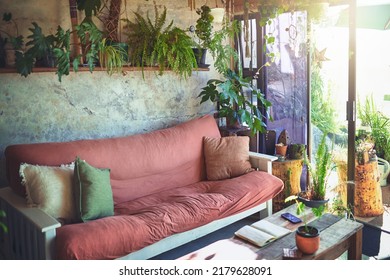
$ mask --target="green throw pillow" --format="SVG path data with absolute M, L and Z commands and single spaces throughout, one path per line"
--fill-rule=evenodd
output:
M 112 216 L 114 214 L 113 197 L 110 181 L 110 169 L 100 169 L 94 167 L 77 157 L 75 161 L 74 178 L 74 189 L 75 199 L 79 220 L 85 222 L 108 216 Z

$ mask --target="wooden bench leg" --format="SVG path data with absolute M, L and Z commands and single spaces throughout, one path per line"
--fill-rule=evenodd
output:
M 350 239 L 350 245 L 348 251 L 348 259 L 351 260 L 361 260 L 362 258 L 362 229 L 359 229 Z

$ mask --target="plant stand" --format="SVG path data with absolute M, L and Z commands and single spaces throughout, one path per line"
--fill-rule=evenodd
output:
M 301 192 L 300 182 L 301 174 L 302 174 L 303 160 L 299 159 L 300 160 L 294 160 L 276 161 L 272 162 L 272 174 L 280 179 L 284 182 L 285 186 L 283 191 L 273 198 L 273 213 L 279 211 L 287 206 L 284 201 L 287 197 L 291 195 L 295 195 Z
M 373 161 L 363 165 L 357 165 L 355 169 L 355 180 L 354 203 L 354 215 L 360 217 L 369 217 L 381 215 L 384 211 L 382 200 L 382 193 L 379 181 L 379 176 L 378 165 L 377 161 Z

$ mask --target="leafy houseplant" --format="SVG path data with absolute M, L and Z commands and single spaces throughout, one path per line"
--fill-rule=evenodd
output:
M 100 66 L 106 68 L 108 74 L 111 75 L 116 72 L 117 73 L 121 73 L 123 65 L 124 65 L 127 54 L 124 49 L 117 45 L 113 45 L 109 43 L 108 43 L 106 38 L 105 38 L 100 42 L 99 47 L 99 58 Z
M 14 54 L 16 50 L 22 49 L 21 48 L 23 44 L 23 38 L 19 33 L 17 23 L 13 20 L 12 15 L 11 13 L 7 13 L 5 12 L 2 19 L 5 23 L 7 25 L 12 25 L 12 29 L 14 29 L 14 33 L 12 36 L 12 33 L 5 29 L 0 29 L 0 67 L 3 67 L 10 63 L 10 60 L 15 60 L 6 57 L 10 55 L 11 54 L 7 51 L 10 51 Z M 8 44 L 10 44 L 11 48 L 7 47 Z
M 177 27 L 172 28 L 159 36 L 156 44 L 152 54 L 152 61 L 156 61 L 159 66 L 160 75 L 166 68 L 166 67 L 171 69 L 174 72 L 180 76 L 186 78 L 191 76 L 193 69 L 197 67 L 195 56 L 192 50 L 192 41 L 190 37 L 185 33 L 185 31 Z
M 210 46 L 212 42 L 212 38 L 213 22 L 214 18 L 211 14 L 211 10 L 209 6 L 203 5 L 199 10 L 198 8 L 196 12 L 200 17 L 196 20 L 195 33 L 198 39 L 193 50 L 196 56 L 198 66 L 201 66 L 205 64 L 206 54 L 207 50 Z
M 59 25 L 55 35 L 44 35 L 41 28 L 36 22 L 33 22 L 33 28 L 29 28 L 31 34 L 27 37 L 29 40 L 25 45 L 28 49 L 25 51 L 16 51 L 16 69 L 22 76 L 27 77 L 32 71 L 33 66 L 37 63 L 40 62 L 39 66 L 57 67 L 57 73 L 60 82 L 62 75 L 69 75 L 70 61 L 69 55 L 70 53 L 70 30 L 65 31 Z
M 77 34 L 80 39 L 81 43 L 84 47 L 83 52 L 85 56 L 85 60 L 89 68 L 90 72 L 92 72 L 99 58 L 99 46 L 103 38 L 103 34 L 89 17 L 86 17 L 81 24 L 76 27 Z M 77 71 L 82 57 L 81 54 L 74 59 L 73 64 L 74 70 Z
M 286 204 L 288 202 L 295 201 L 296 205 L 296 214 L 299 215 L 303 214 L 303 219 L 304 225 L 298 227 L 295 235 L 296 243 L 297 248 L 304 254 L 313 254 L 318 250 L 320 242 L 320 235 L 319 237 L 320 232 L 317 227 L 307 225 L 307 218 L 305 213 L 304 215 L 305 204 L 299 201 L 299 196 L 293 195 L 286 198 L 285 200 Z M 322 205 L 317 208 L 312 208 L 312 212 L 317 218 L 321 217 L 325 209 L 324 205 Z
M 307 165 L 310 179 L 307 190 L 301 194 L 300 199 L 308 205 L 310 202 L 313 203 L 315 208 L 316 203 L 326 203 L 325 197 L 326 195 L 326 190 L 330 173 L 332 169 L 332 155 L 326 143 L 326 134 L 323 134 L 316 153 L 315 158 L 315 166 L 309 161 L 306 152 L 304 158 L 304 163 Z
M 200 104 L 209 100 L 219 105 L 219 116 L 224 117 L 232 122 L 238 121 L 241 125 L 246 124 L 254 135 L 257 131 L 265 132 L 266 125 L 263 120 L 265 117 L 259 108 L 263 108 L 266 115 L 271 104 L 258 89 L 251 85 L 251 78 L 244 78 L 233 71 L 233 70 L 229 69 L 224 74 L 224 80 L 212 79 L 208 81 L 206 86 L 202 88 L 202 90 L 198 97 L 201 97 Z M 257 97 L 257 106 L 251 102 L 252 97 Z
M 195 56 L 192 50 L 192 40 L 182 29 L 173 26 L 173 20 L 166 26 L 166 19 L 167 11 L 166 6 L 161 14 L 159 12 L 155 3 L 155 19 L 153 23 L 148 14 L 145 18 L 138 13 L 134 13 L 136 17 L 134 22 L 126 19 L 126 27 L 128 39 L 129 52 L 133 66 L 141 66 L 143 71 L 144 66 L 156 66 L 158 63 L 160 74 L 168 67 L 181 76 L 184 77 L 190 76 L 192 71 L 196 66 Z
M 390 118 L 381 113 L 378 109 L 373 99 L 373 96 L 369 97 L 366 97 L 365 102 L 362 104 L 359 103 L 358 110 L 358 116 L 361 121 L 363 126 L 368 126 L 371 131 L 367 133 L 371 136 L 373 141 L 374 141 L 376 153 L 379 157 L 385 159 L 386 161 L 390 161 Z

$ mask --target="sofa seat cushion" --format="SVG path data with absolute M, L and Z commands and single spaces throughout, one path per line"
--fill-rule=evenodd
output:
M 283 181 L 267 173 L 260 171 L 255 171 L 235 178 L 217 181 L 205 181 L 178 188 L 166 190 L 128 202 L 124 202 L 115 205 L 115 216 L 100 219 L 81 224 L 66 225 L 57 229 L 56 245 L 57 259 L 112 259 L 121 257 L 158 241 L 173 234 L 183 232 L 208 223 L 212 221 L 232 215 L 251 208 L 272 198 L 283 189 Z

